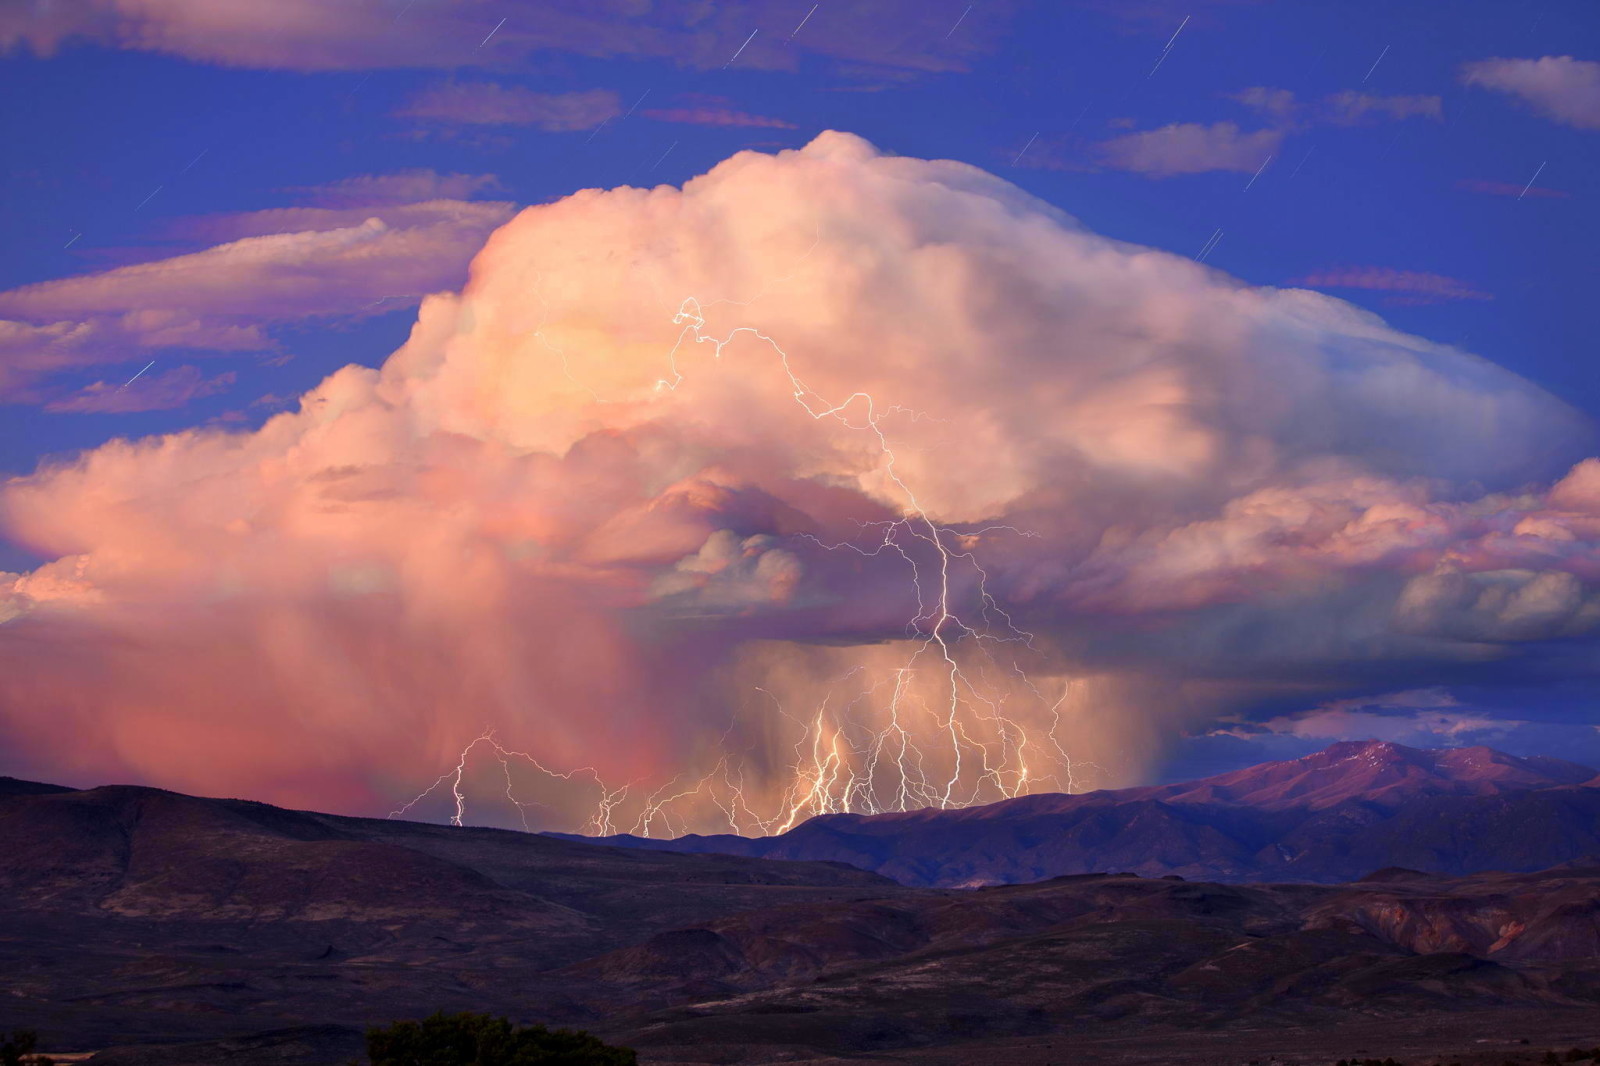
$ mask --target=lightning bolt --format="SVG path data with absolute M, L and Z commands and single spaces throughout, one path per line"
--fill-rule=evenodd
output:
M 740 326 L 719 337 L 708 332 L 704 306 L 694 297 L 683 300 L 672 320 L 680 329 L 655 390 L 673 393 L 686 381 L 679 357 L 704 345 L 719 364 L 735 342 L 751 341 L 777 361 L 793 399 L 812 419 L 865 435 L 877 450 L 886 484 L 898 498 L 899 518 L 860 525 L 855 539 L 829 543 L 807 533 L 796 536 L 823 550 L 897 559 L 907 567 L 916 605 L 901 637 L 908 650 L 899 665 L 880 678 L 859 666 L 834 679 L 822 701 L 810 713 L 792 713 L 770 690 L 756 689 L 797 732 L 785 782 L 773 801 L 762 802 L 747 784 L 745 766 L 727 752 L 724 732 L 718 762 L 697 778 L 682 773 L 649 792 L 639 792 L 636 781 L 612 788 L 591 766 L 567 771 L 550 769 L 529 752 L 507 749 L 487 729 L 462 749 L 454 766 L 390 817 L 402 817 L 448 784 L 454 826 L 467 818 L 465 781 L 473 751 L 484 746 L 502 769 L 505 796 L 527 829 L 529 803 L 515 796 L 513 762 L 556 782 L 586 781 L 595 792 L 594 807 L 579 831 L 589 834 L 679 835 L 704 822 L 698 813 L 713 808 L 733 833 L 763 836 L 787 831 L 813 815 L 959 808 L 1044 790 L 1079 792 L 1085 763 L 1072 759 L 1061 738 L 1063 706 L 1074 696 L 1074 681 L 1065 680 L 1058 698 L 1050 699 L 1015 660 L 998 654 L 1009 645 L 1032 649 L 1034 636 L 1018 627 L 992 594 L 977 549 L 996 536 L 1033 538 L 1039 534 L 1003 524 L 964 529 L 938 522 L 903 475 L 888 425 L 891 419 L 939 421 L 897 405 L 884 405 L 864 390 L 829 399 L 805 382 L 778 341 L 754 326 Z M 1009 708 L 1008 684 L 1043 710 L 1048 729 L 1029 728 Z M 536 341 L 560 359 L 563 371 L 574 384 L 566 353 L 536 331 Z M 970 617 L 963 617 L 958 602 L 962 578 L 969 582 Z M 887 703 L 880 727 L 866 726 L 877 701 Z M 835 703 L 835 691 L 854 685 L 854 694 Z M 630 821 L 619 814 L 626 804 L 638 810 Z

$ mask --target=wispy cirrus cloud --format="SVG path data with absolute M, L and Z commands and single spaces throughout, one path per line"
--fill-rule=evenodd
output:
M 1349 90 L 1327 96 L 1322 103 L 1322 120 L 1335 125 L 1355 125 L 1379 119 L 1398 120 L 1417 117 L 1443 120 L 1442 97 L 1435 95 L 1382 95 Z
M 1515 96 L 1551 120 L 1582 129 L 1600 129 L 1600 62 L 1580 60 L 1568 55 L 1525 59 L 1491 58 L 1465 64 L 1461 71 L 1462 80 L 1469 85 L 1479 86 Z
M 512 217 L 514 206 L 505 202 L 429 199 L 419 203 L 393 203 L 409 196 L 470 195 L 493 185 L 489 175 L 440 175 L 428 170 L 362 176 L 296 190 L 306 199 L 331 206 L 290 207 L 188 219 L 167 226 L 168 236 L 219 243 L 184 254 L 19 287 L 0 294 L 0 402 L 66 404 L 57 410 L 121 410 L 107 405 L 136 402 L 126 395 L 111 400 L 95 385 L 85 393 L 62 396 L 49 384 L 52 376 L 76 367 L 136 362 L 166 348 L 202 352 L 263 352 L 276 346 L 269 329 L 280 324 L 319 318 L 359 318 L 417 304 L 423 294 L 460 285 L 468 261 L 491 231 Z M 198 384 L 174 377 L 163 395 L 175 397 Z
M 430 169 L 417 168 L 382 174 L 358 175 L 319 185 L 290 187 L 283 190 L 312 206 L 323 208 L 367 208 L 391 205 L 407 205 L 439 200 L 469 200 L 482 192 L 499 191 L 502 187 L 497 176 L 492 174 L 439 173 Z
M 399 109 L 395 115 L 435 122 L 471 125 L 505 125 L 530 126 L 549 132 L 567 132 L 589 129 L 621 113 L 620 97 L 615 91 L 599 89 L 560 93 L 542 93 L 518 86 L 508 86 L 493 82 L 465 82 L 447 81 L 425 88 Z
M 1284 136 L 1282 129 L 1241 130 L 1234 122 L 1220 122 L 1207 125 L 1195 123 L 1172 124 L 1155 129 L 1133 133 L 1102 142 L 1098 146 L 1099 158 L 1112 167 L 1156 177 L 1217 171 L 1253 172 L 1270 156 L 1276 152 Z
M 715 126 L 784 129 L 795 129 L 796 125 L 783 119 L 750 113 L 736 108 L 728 98 L 695 94 L 685 94 L 678 99 L 679 106 L 646 110 L 642 113 L 645 117 L 659 121 L 688 124 Z
M 1252 86 L 1234 93 L 1225 94 L 1225 98 L 1232 100 L 1260 113 L 1285 122 L 1294 115 L 1299 106 L 1295 94 L 1290 90 L 1260 86 Z
M 1465 300 L 1491 300 L 1492 295 L 1475 288 L 1465 281 L 1434 273 L 1369 266 L 1339 267 L 1314 272 L 1296 280 L 1293 284 L 1314 288 L 1353 289 L 1393 293 L 1396 302 L 1413 303 L 1430 303 Z
M 230 371 L 208 378 L 194 365 L 184 365 L 157 374 L 141 375 L 132 381 L 120 383 L 97 381 L 73 393 L 47 402 L 43 408 L 50 413 L 130 413 L 181 408 L 194 400 L 222 392 L 234 382 L 236 375 Z
M 1300 101 L 1291 90 L 1254 85 L 1234 93 L 1225 94 L 1225 98 L 1240 104 L 1287 127 L 1303 127 L 1319 124 L 1348 126 L 1383 120 L 1401 120 L 1418 117 L 1439 120 L 1443 118 L 1442 98 L 1436 95 L 1384 95 L 1351 90 L 1330 94 L 1315 102 Z
M 1320 125 L 1355 126 L 1377 121 L 1443 117 L 1441 97 L 1430 95 L 1381 95 L 1349 90 L 1329 95 L 1316 102 L 1302 102 L 1289 90 L 1264 86 L 1252 86 L 1224 96 L 1258 114 L 1267 124 L 1262 128 L 1248 131 L 1231 121 L 1171 124 L 1155 129 L 1134 132 L 1099 142 L 1094 148 L 1103 164 L 1157 178 L 1218 171 L 1253 173 L 1279 149 L 1286 136 Z
M 453 229 L 486 234 L 509 217 L 513 207 L 509 202 L 487 201 L 430 200 L 420 203 L 385 206 L 322 207 L 298 206 L 200 216 L 176 220 L 166 225 L 163 232 L 177 238 L 222 242 L 269 235 L 327 231 L 357 227 L 374 218 L 392 230 Z
M 307 71 L 409 67 L 442 70 L 469 68 L 514 69 L 540 53 L 563 52 L 586 57 L 664 60 L 691 70 L 722 68 L 755 28 L 759 33 L 738 56 L 745 69 L 794 70 L 806 54 L 893 70 L 932 72 L 965 70 L 974 57 L 988 53 L 1007 29 L 1017 4 L 1012 0 L 991 0 L 963 18 L 963 33 L 951 37 L 946 32 L 969 5 L 963 0 L 879 0 L 875 3 L 836 5 L 792 39 L 787 39 L 807 7 L 788 0 L 749 0 L 745 3 L 710 5 L 697 0 L 665 0 L 644 4 L 631 0 L 481 0 L 468 4 L 406 3 L 402 0 L 124 0 L 76 0 L 72 3 L 0 5 L 0 50 L 27 49 L 43 57 L 83 43 L 164 54 L 226 66 Z
M 1571 197 L 1572 193 L 1557 189 L 1527 184 L 1474 179 L 1462 179 L 1456 183 L 1459 189 L 1483 194 L 1521 199 L 1526 197 L 1567 199 Z

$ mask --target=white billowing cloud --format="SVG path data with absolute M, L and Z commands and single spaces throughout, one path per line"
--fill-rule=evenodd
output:
M 1589 422 L 1525 380 L 1469 354 L 1395 331 L 1377 317 L 1317 292 L 1252 287 L 1179 256 L 1101 237 L 996 177 L 964 164 L 886 156 L 851 135 L 826 133 L 800 151 L 737 155 L 681 188 L 590 190 L 521 212 L 487 239 L 461 292 L 426 297 L 409 340 L 378 370 L 347 366 L 254 433 L 205 430 L 104 446 L 7 485 L 0 511 L 6 533 L 53 561 L 10 582 L 0 646 L 0 716 L 29 759 L 83 777 L 122 776 L 373 811 L 435 775 L 485 728 L 557 769 L 590 767 L 614 788 L 634 782 L 612 826 L 632 829 L 650 814 L 644 796 L 678 796 L 657 826 L 754 829 L 828 809 L 962 803 L 1030 790 L 1132 783 L 1180 729 L 1238 707 L 1242 669 L 1296 694 L 1328 688 L 1328 662 L 1392 660 L 1434 685 L 1460 661 L 1590 633 L 1600 510 L 1600 461 L 1547 483 L 1593 450 Z M 581 824 L 597 794 L 552 795 L 552 826 Z
M 1480 86 L 1516 96 L 1550 119 L 1582 129 L 1600 129 L 1600 62 L 1576 59 L 1570 55 L 1523 59 L 1492 58 L 1468 63 L 1462 69 L 1462 78 L 1467 84 Z

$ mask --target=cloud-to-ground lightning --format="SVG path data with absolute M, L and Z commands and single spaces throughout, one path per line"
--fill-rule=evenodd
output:
M 752 31 L 750 35 L 744 41 L 725 65 L 723 69 L 725 69 L 738 59 L 741 54 L 758 33 L 759 29 Z
M 1547 161 L 1542 161 L 1522 191 L 1517 198 L 1519 200 L 1523 198 L 1532 187 L 1546 165 Z
M 1192 16 L 1185 15 L 1179 26 L 1165 46 L 1162 52 L 1148 74 L 1147 78 L 1152 76 L 1170 53 L 1176 41 Z
M 821 4 L 814 4 L 791 33 L 787 37 L 786 41 L 792 41 L 815 12 Z
M 156 360 L 152 360 L 142 368 L 120 388 L 125 388 L 129 386 L 151 367 Z
M 792 399 L 812 420 L 864 438 L 879 459 L 879 470 L 896 498 L 900 517 L 865 524 L 856 538 L 832 544 L 805 532 L 793 536 L 821 550 L 895 561 L 907 569 L 908 590 L 914 605 L 898 643 L 906 649 L 897 666 L 878 674 L 858 665 L 836 677 L 815 707 L 787 708 L 770 690 L 756 688 L 794 730 L 791 760 L 774 795 L 755 796 L 747 785 L 745 764 L 725 748 L 710 770 L 679 775 L 645 793 L 637 781 L 608 784 L 590 767 L 569 771 L 552 770 L 531 754 L 504 748 L 488 730 L 470 742 L 450 768 L 422 793 L 393 813 L 400 817 L 450 781 L 454 824 L 463 824 L 467 803 L 463 783 L 472 751 L 487 745 L 507 779 L 507 797 L 521 814 L 527 805 L 512 790 L 511 764 L 519 760 L 547 779 L 587 782 L 597 799 L 581 830 L 590 833 L 678 834 L 698 827 L 689 818 L 715 817 L 734 833 L 781 833 L 813 815 L 847 812 L 876 813 L 930 807 L 948 808 L 1023 795 L 1042 788 L 1077 792 L 1082 764 L 1074 762 L 1060 740 L 1061 708 L 1074 690 L 1070 681 L 1052 698 L 1030 679 L 1015 655 L 1032 648 L 1032 636 L 1018 628 L 990 594 L 977 551 L 994 538 L 1037 536 L 1012 526 L 957 527 L 939 522 L 920 500 L 896 453 L 892 422 L 929 418 L 859 390 L 829 399 L 806 382 L 790 352 L 756 326 L 739 326 L 720 336 L 708 330 L 707 310 L 716 304 L 748 305 L 749 301 L 718 300 L 706 305 L 693 297 L 683 300 L 672 321 L 680 329 L 655 390 L 670 394 L 693 374 L 681 361 L 689 352 L 708 348 L 714 372 L 738 373 L 732 358 L 747 351 L 774 360 Z M 1025 725 L 1007 703 L 1020 698 L 1039 705 L 1049 728 Z M 624 802 L 632 813 L 618 821 Z

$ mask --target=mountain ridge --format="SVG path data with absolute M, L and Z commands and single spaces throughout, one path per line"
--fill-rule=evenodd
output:
M 1549 757 L 1517 757 L 1485 747 L 1418 749 L 1383 741 L 1345 741 L 1294 760 L 1270 762 L 1194 781 L 1074 794 L 1035 794 L 967 808 L 818 816 L 778 836 L 748 838 L 730 834 L 674 838 L 550 836 L 628 848 L 792 860 L 834 860 L 883 874 L 907 885 L 950 888 L 1022 883 L 1059 875 L 1118 869 L 1149 876 L 1175 875 L 1228 882 L 1275 880 L 1340 883 L 1388 866 L 1420 866 L 1432 872 L 1462 875 L 1484 869 L 1539 870 L 1600 849 L 1600 777 L 1593 768 Z M 1445 839 L 1441 824 L 1461 827 L 1452 839 Z
M 1566 864 L 1546 871 L 1446 877 L 1420 870 L 1439 849 L 1471 854 L 1427 805 L 1494 804 L 1529 821 L 1505 824 L 1503 836 L 1522 837 L 1600 790 L 1562 783 L 1583 769 L 1501 763 L 1431 769 L 1412 760 L 1361 780 L 1380 792 L 1402 781 L 1415 794 L 1397 807 L 1357 800 L 1361 823 L 1410 835 L 1414 861 L 1361 870 L 1366 880 L 1336 885 L 1234 884 L 1096 871 L 972 891 L 907 886 L 847 864 L 624 849 L 507 830 L 340 816 L 126 785 L 80 790 L 0 785 L 0 972 L 7 973 L 6 1024 L 40 1029 L 47 1051 L 97 1051 L 91 1066 L 329 1066 L 350 1061 L 366 1025 L 445 1010 L 487 1010 L 520 1021 L 579 1026 L 640 1050 L 651 1066 L 851 1061 L 1059 1063 L 1053 1050 L 1152 1040 L 1179 1060 L 1199 1035 L 1228 1032 L 1227 1062 L 1279 1053 L 1282 1041 L 1328 1060 L 1372 1042 L 1374 1017 L 1418 1020 L 1382 1041 L 1421 1041 L 1432 1061 L 1498 1066 L 1442 1050 L 1520 1033 L 1589 1032 L 1600 997 L 1600 854 L 1581 834 L 1564 842 Z M 1090 824 L 1070 840 L 1130 856 L 1175 824 L 1250 861 L 1240 835 L 1258 808 L 1143 794 L 1124 803 L 1089 800 Z M 1233 784 L 1263 805 L 1301 806 L 1263 816 L 1305 823 L 1352 818 L 1348 801 L 1310 811 L 1326 789 L 1272 790 L 1296 775 L 1280 768 Z M 1046 811 L 1017 831 L 1015 808 L 966 819 L 968 829 L 1008 831 L 990 846 L 1047 845 L 1062 815 Z M 815 829 L 849 845 L 852 820 L 825 819 Z M 1499 781 L 1480 795 L 1471 781 L 1424 786 L 1430 774 Z M 940 856 L 898 857 L 935 873 Z M 1220 810 L 1242 819 L 1238 825 L 1208 825 Z M 892 833 L 858 845 L 882 848 Z

